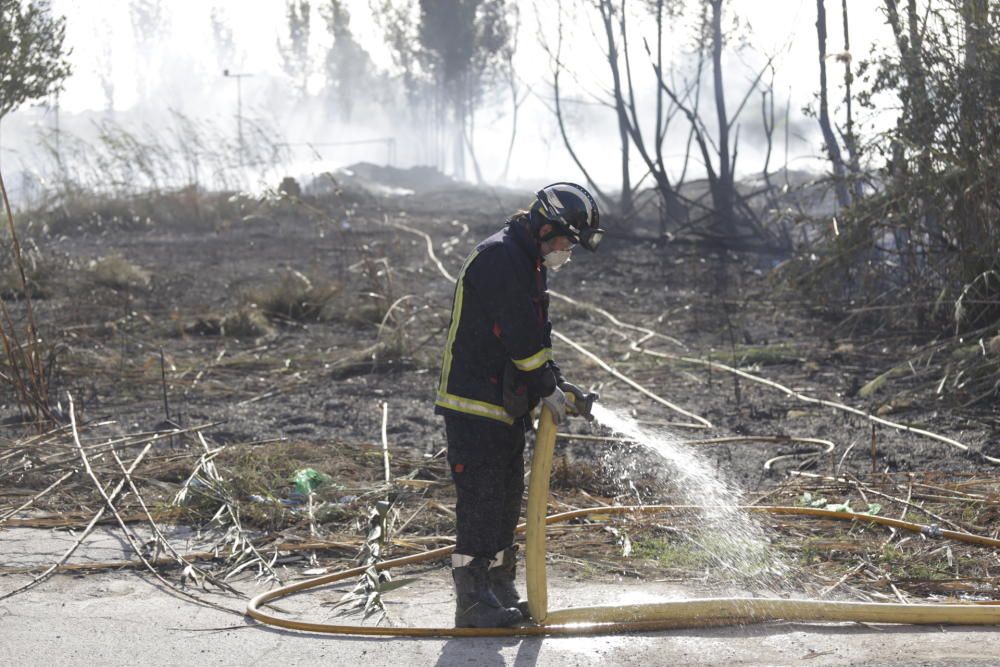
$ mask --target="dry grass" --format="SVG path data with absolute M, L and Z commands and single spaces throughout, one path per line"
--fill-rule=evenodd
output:
M 265 555 L 277 545 L 311 544 L 318 565 L 337 566 L 366 546 L 369 509 L 380 498 L 393 497 L 400 528 L 384 546 L 395 556 L 449 543 L 454 527 L 454 493 L 444 459 L 428 459 L 403 451 L 393 453 L 393 482 L 383 481 L 379 446 L 342 443 L 325 447 L 310 443 L 281 442 L 264 445 L 229 445 L 212 454 L 210 470 L 201 448 L 181 449 L 179 455 L 151 455 L 137 473 L 146 502 L 158 520 L 183 521 L 198 526 L 221 524 L 231 539 L 237 534 L 242 549 Z M 998 599 L 993 551 L 924 534 L 889 530 L 878 526 L 816 518 L 760 516 L 772 544 L 792 568 L 783 587 L 812 596 L 882 601 L 923 599 L 932 596 Z M 725 526 L 707 534 L 696 512 L 673 512 L 661 515 L 594 516 L 580 523 L 549 527 L 549 551 L 554 559 L 584 576 L 627 572 L 640 577 L 671 577 L 711 587 L 732 585 L 731 574 L 714 567 L 702 548 L 726 539 Z M 908 473 L 859 479 L 795 478 L 768 492 L 768 505 L 812 505 L 820 501 L 866 508 L 878 500 L 880 513 L 924 525 L 935 524 L 994 536 L 1000 516 L 1000 485 L 991 477 L 941 473 Z M 612 495 L 600 495 L 602 473 L 586 473 L 586 461 L 563 459 L 555 464 L 550 511 L 607 504 L 634 504 L 635 486 Z M 79 478 L 70 478 L 35 504 L 36 511 L 48 512 L 65 527 L 87 522 L 77 508 L 94 502 L 94 488 Z M 62 466 L 39 466 L 31 488 L 45 488 L 75 464 L 63 430 L 19 446 L 31 459 L 67 451 Z M 332 479 L 317 489 L 311 503 L 294 493 L 293 474 L 301 468 L 314 468 Z M 207 567 L 217 575 L 255 561 L 229 559 Z M 135 500 L 127 496 L 116 503 L 123 517 L 136 516 Z M 98 432 L 83 434 L 84 446 L 95 447 L 107 439 Z M 5 499 L 0 514 L 23 502 L 21 495 Z M 171 509 L 170 500 L 186 488 L 182 507 Z M 149 437 L 138 435 L 130 439 L 132 451 Z M 95 465 L 108 465 L 95 449 L 90 456 Z M 0 455 L 12 453 L 13 448 L 0 446 Z M 110 469 L 100 474 L 112 480 Z
M 258 310 L 244 308 L 225 314 L 219 322 L 219 334 L 223 336 L 254 339 L 273 336 L 275 334 L 275 330 L 266 317 Z
M 7 256 L 6 266 L 16 267 L 17 283 L 24 317 L 11 313 L 6 304 L 0 299 L 0 338 L 4 354 L 0 362 L 3 367 L 0 377 L 0 382 L 10 389 L 19 408 L 26 411 L 38 427 L 51 416 L 49 397 L 53 349 L 47 341 L 40 336 L 32 299 L 32 290 L 28 281 L 25 253 L 18 237 L 18 233 L 4 182 L 0 174 L 0 189 L 9 237 L 2 244 L 3 254 Z
M 44 255 L 33 239 L 27 239 L 21 250 L 21 258 L 26 283 L 22 283 L 16 260 L 11 255 L 13 249 L 6 247 L 0 248 L 0 286 L 0 299 L 13 301 L 27 298 L 36 299 L 47 298 L 52 290 L 58 268 L 57 263 Z
M 318 322 L 333 319 L 338 313 L 338 298 L 343 291 L 342 286 L 331 282 L 311 279 L 297 271 L 288 271 L 270 286 L 249 292 L 244 299 L 260 312 L 272 319 L 300 322 Z
M 261 311 L 251 306 L 246 306 L 218 315 L 205 315 L 183 324 L 180 333 L 185 335 L 206 336 L 222 336 L 248 340 L 254 340 L 273 337 L 276 333 L 276 329 Z
M 149 288 L 151 280 L 151 276 L 149 272 L 118 254 L 114 254 L 89 261 L 87 268 L 90 278 L 95 285 L 122 291 L 143 291 Z

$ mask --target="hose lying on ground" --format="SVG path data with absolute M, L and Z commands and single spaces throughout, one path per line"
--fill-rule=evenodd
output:
M 576 608 L 548 612 L 545 567 L 545 525 L 596 514 L 662 513 L 699 507 L 671 505 L 592 507 L 545 516 L 556 431 L 548 409 L 543 407 L 532 464 L 526 520 L 517 530 L 526 533 L 526 578 L 529 607 L 538 625 L 508 628 L 394 627 L 343 625 L 308 622 L 275 616 L 261 609 L 265 604 L 289 595 L 359 576 L 368 568 L 358 567 L 277 588 L 254 597 L 247 605 L 247 615 L 263 623 L 297 630 L 346 635 L 428 637 L 563 635 L 607 634 L 724 625 L 757 623 L 773 620 L 800 621 L 847 621 L 883 623 L 1000 625 L 1000 604 L 901 604 L 767 598 L 722 598 L 685 600 L 650 604 Z M 923 534 L 933 538 L 943 538 L 1000 549 L 999 539 L 877 516 L 805 507 L 749 506 L 748 511 L 789 515 L 794 514 L 874 523 Z M 454 547 L 449 546 L 376 564 L 379 571 L 440 559 L 452 553 Z

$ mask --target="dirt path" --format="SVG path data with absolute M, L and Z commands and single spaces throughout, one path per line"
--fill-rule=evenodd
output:
M 179 599 L 150 577 L 126 572 L 84 575 L 60 575 L 30 591 L 0 603 L 0 664 L 19 665 L 296 665 L 510 665 L 525 666 L 730 664 L 735 665 L 989 665 L 1000 652 L 1000 635 L 994 629 L 777 623 L 746 627 L 701 629 L 611 637 L 499 639 L 394 639 L 322 636 L 267 627 L 238 615 L 231 615 Z M 554 573 L 549 582 L 551 608 L 599 604 L 648 602 L 689 597 L 698 592 L 672 584 L 603 578 L 583 581 Z M 441 565 L 399 576 L 417 576 L 417 581 L 393 593 L 387 600 L 391 615 L 401 626 L 449 625 L 453 602 L 447 570 Z M 0 562 L 21 566 L 46 563 L 75 539 L 70 534 L 16 528 L 5 533 L 0 545 Z M 346 621 L 324 604 L 339 599 L 344 589 L 328 588 L 283 600 L 278 604 L 294 618 L 339 623 Z M 125 559 L 128 550 L 113 532 L 102 529 L 75 556 L 74 561 Z M 238 611 L 245 606 L 240 599 L 211 596 L 212 600 Z M 4 591 L 27 580 L 24 575 L 3 577 Z M 249 595 L 258 591 L 249 580 L 237 585 Z M 181 531 L 177 540 L 190 543 L 194 536 Z M 286 576 L 300 576 L 300 567 L 283 571 Z
M 920 628 L 891 626 L 772 624 L 761 626 L 652 633 L 635 636 L 568 638 L 409 640 L 319 636 L 258 626 L 251 621 L 183 602 L 163 591 L 147 577 L 120 574 L 80 577 L 61 576 L 43 587 L 0 604 L 0 664 L 16 665 L 207 664 L 232 665 L 575 665 L 761 664 L 864 665 L 989 665 L 1000 652 L 1000 632 L 980 628 Z M 420 583 L 396 595 L 392 610 L 402 618 L 420 614 L 424 622 L 447 622 L 452 602 L 444 568 L 424 575 Z M 623 598 L 640 585 L 583 584 L 556 578 L 551 583 L 555 605 L 607 602 L 610 595 Z M 661 597 L 642 584 L 650 599 Z

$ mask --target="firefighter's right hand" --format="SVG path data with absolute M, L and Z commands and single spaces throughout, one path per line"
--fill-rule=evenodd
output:
M 541 398 L 542 402 L 550 409 L 554 421 L 557 426 L 566 420 L 567 400 L 565 394 L 560 388 L 555 387 L 552 393 Z

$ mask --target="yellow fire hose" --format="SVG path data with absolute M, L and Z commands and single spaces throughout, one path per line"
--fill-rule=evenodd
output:
M 1000 625 L 1000 606 L 992 603 L 947 604 L 913 604 L 847 602 L 774 598 L 711 598 L 636 605 L 588 607 L 548 611 L 545 563 L 545 525 L 594 514 L 662 513 L 700 507 L 672 505 L 593 507 L 546 516 L 550 475 L 557 429 L 548 408 L 543 406 L 532 461 L 526 521 L 517 530 L 526 532 L 526 575 L 528 603 L 536 625 L 509 628 L 379 627 L 314 623 L 275 616 L 261 609 L 266 603 L 303 591 L 362 575 L 367 568 L 358 567 L 288 585 L 257 595 L 247 605 L 247 615 L 263 623 L 296 630 L 347 635 L 424 637 L 564 635 L 605 634 L 765 622 L 771 620 L 800 621 L 845 621 L 878 623 Z M 942 529 L 884 517 L 803 507 L 749 506 L 748 511 L 778 514 L 792 514 L 868 522 L 988 547 L 1000 548 L 1000 540 L 984 536 Z M 454 547 L 443 547 L 431 551 L 381 562 L 375 566 L 379 571 L 443 558 L 452 553 Z

